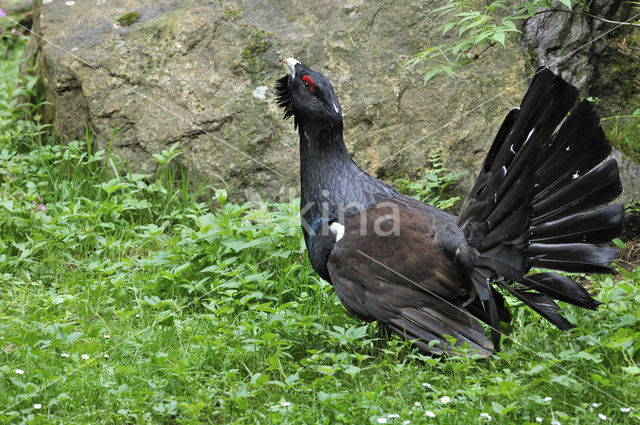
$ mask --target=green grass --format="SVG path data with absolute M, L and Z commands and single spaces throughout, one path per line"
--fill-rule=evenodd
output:
M 94 150 L 91 139 L 61 145 L 52 139 L 48 128 L 37 122 L 38 105 L 18 106 L 15 95 L 28 94 L 38 104 L 33 78 L 27 78 L 25 88 L 18 88 L 17 52 L 9 51 L 0 65 L 0 148 L 0 424 L 225 424 L 234 423 L 359 424 L 376 423 L 481 424 L 488 422 L 481 413 L 492 415 L 492 424 L 536 423 L 535 418 L 567 424 L 603 423 L 632 424 L 640 418 L 638 412 L 620 412 L 622 406 L 637 408 L 640 397 L 638 354 L 640 347 L 640 268 L 616 283 L 608 276 L 592 279 L 603 306 L 594 312 L 567 307 L 567 314 L 579 327 L 568 334 L 556 330 L 525 308 L 516 311 L 501 353 L 485 361 L 458 356 L 435 358 L 422 356 L 398 338 L 388 340 L 378 325 L 362 323 L 346 315 L 331 287 L 312 272 L 304 251 L 298 220 L 298 201 L 257 206 L 229 203 L 223 190 L 216 191 L 217 207 L 204 203 L 169 171 L 180 152 L 175 146 L 155 156 L 159 164 L 157 176 L 114 172 L 116 162 L 107 150 Z

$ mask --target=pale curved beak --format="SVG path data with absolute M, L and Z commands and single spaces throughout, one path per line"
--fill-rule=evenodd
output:
M 287 58 L 282 61 L 282 63 L 287 73 L 293 81 L 295 77 L 296 72 L 295 67 L 298 64 L 300 64 L 300 62 L 294 58 Z

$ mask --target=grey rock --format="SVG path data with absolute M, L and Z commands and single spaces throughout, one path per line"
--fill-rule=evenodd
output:
M 524 45 L 533 55 L 535 63 L 539 66 L 546 66 L 577 87 L 583 89 L 590 88 L 596 75 L 598 56 L 605 47 L 609 39 L 605 37 L 614 25 L 605 25 L 603 22 L 584 15 L 552 11 L 539 14 L 528 20 L 524 26 L 522 40 Z M 629 12 L 628 2 L 621 0 L 595 0 L 591 3 L 591 11 L 594 15 L 606 18 L 626 17 Z M 553 6 L 559 9 L 567 8 L 556 0 Z M 581 8 L 575 7 L 575 11 Z
M 314 2 L 294 0 L 261 1 L 93 0 L 70 2 L 55 0 L 44 5 L 41 0 L 34 0 L 34 30 L 44 38 L 32 37 L 26 53 L 37 52 L 38 70 L 49 103 L 43 118 L 55 123 L 55 134 L 67 140 L 84 138 L 88 126 L 98 147 L 109 147 L 124 168 L 152 174 L 156 164 L 151 156 L 178 141 L 184 153 L 178 161 L 194 185 L 227 186 L 235 199 L 286 198 L 298 190 L 298 139 L 292 122 L 284 122 L 274 100 L 273 84 L 283 73 L 279 61 L 291 56 L 329 75 L 343 106 L 345 125 L 345 139 L 357 163 L 374 175 L 392 182 L 399 175 L 419 176 L 430 152 L 441 147 L 450 170 L 466 173 L 457 190 L 462 195 L 469 188 L 504 116 L 524 95 L 531 69 L 526 56 L 519 48 L 493 49 L 459 72 L 456 79 L 438 75 L 425 86 L 422 81 L 422 71 L 400 67 L 405 60 L 425 47 L 443 42 L 434 17 L 427 12 L 444 3 L 405 0 L 392 3 L 379 0 L 342 2 L 330 0 Z M 133 11 L 141 17 L 127 27 L 117 24 L 118 18 Z M 579 27 L 578 40 L 588 28 Z
M 72 7 L 59 0 L 44 5 L 36 0 L 35 31 L 59 47 L 35 38 L 30 41 L 30 50 L 38 49 L 39 72 L 44 82 L 46 97 L 52 104 L 44 117 L 55 123 L 55 133 L 66 139 L 83 138 L 88 124 L 98 146 L 111 148 L 131 169 L 152 172 L 155 164 L 151 156 L 177 141 L 184 152 L 179 161 L 192 182 L 221 187 L 225 181 L 238 199 L 249 193 L 271 197 L 288 196 L 290 187 L 298 187 L 298 141 L 292 122 L 284 122 L 274 101 L 273 84 L 283 73 L 279 60 L 292 56 L 329 75 L 340 98 L 345 116 L 346 140 L 357 162 L 372 173 L 388 180 L 405 173 L 415 176 L 432 150 L 443 147 L 448 164 L 454 171 L 468 171 L 460 190 L 467 189 L 507 110 L 518 104 L 527 84 L 516 84 L 527 76 L 525 61 L 515 50 L 496 50 L 461 72 L 458 78 L 437 77 L 424 87 L 421 71 L 402 68 L 402 62 L 425 46 L 441 41 L 432 30 L 438 25 L 427 12 L 435 5 L 417 1 L 386 2 L 382 1 L 320 2 L 239 0 L 226 2 L 161 0 L 157 1 L 109 0 L 76 1 Z M 118 18 L 128 12 L 138 12 L 141 19 L 126 28 L 116 24 Z

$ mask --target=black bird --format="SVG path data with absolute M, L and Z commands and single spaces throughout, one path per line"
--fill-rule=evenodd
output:
M 392 331 L 412 341 L 423 351 L 438 354 L 454 351 L 445 334 L 455 338 L 457 346 L 465 344 L 483 357 L 499 350 L 500 322 L 511 318 L 499 289 L 507 291 L 563 331 L 573 327 L 553 299 L 594 310 L 599 304 L 575 281 L 552 271 L 530 272 L 532 268 L 584 273 L 609 273 L 619 250 L 605 245 L 622 232 L 624 209 L 622 204 L 607 205 L 622 192 L 616 160 L 606 159 L 612 149 L 599 124 L 599 116 L 587 100 L 575 105 L 578 90 L 545 68 L 538 69 L 520 106 L 510 111 L 499 130 L 476 180 L 457 217 L 407 196 L 362 171 L 352 160 L 343 141 L 343 122 L 340 104 L 327 77 L 290 58 L 282 61 L 288 74 L 276 82 L 277 103 L 285 109 L 285 118 L 292 116 L 300 136 L 301 212 L 303 232 L 311 263 L 320 276 L 332 284 L 347 311 L 366 321 L 377 320 Z M 490 338 L 481 322 L 489 326 Z

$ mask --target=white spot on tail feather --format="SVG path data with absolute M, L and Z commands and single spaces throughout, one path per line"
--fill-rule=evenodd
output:
M 345 227 L 341 224 L 337 222 L 335 222 L 330 225 L 329 229 L 336 235 L 336 242 L 337 242 L 343 238 L 345 231 Z
M 525 144 L 527 143 L 533 134 L 535 130 L 535 128 L 533 128 L 529 133 L 524 143 Z

